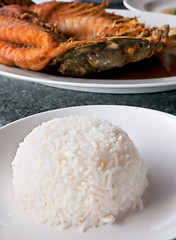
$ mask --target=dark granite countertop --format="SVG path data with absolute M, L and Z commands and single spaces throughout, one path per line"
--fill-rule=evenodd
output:
M 122 105 L 135 106 L 153 109 L 165 112 L 176 115 L 176 90 L 172 91 L 160 92 L 156 93 L 130 94 L 114 94 L 94 93 L 77 91 L 61 89 L 47 86 L 31 82 L 24 81 L 2 77 L 0 77 L 0 126 L 4 125 L 20 118 L 41 112 L 54 109 L 74 106 L 87 105 Z

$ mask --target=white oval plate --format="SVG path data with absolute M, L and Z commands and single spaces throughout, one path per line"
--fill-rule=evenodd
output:
M 166 9 L 172 8 L 176 8 L 176 1 L 174 0 L 123 0 L 123 3 L 127 9 L 134 11 L 148 11 L 162 13 L 160 12 Z
M 113 94 L 120 93 L 138 93 L 157 92 L 176 89 L 176 76 L 164 78 L 141 79 L 127 80 L 117 80 L 109 79 L 105 80 L 101 79 L 74 78 L 70 78 L 61 76 L 57 76 L 36 72 L 17 68 L 13 67 L 8 67 L 0 64 L 0 75 L 28 81 L 35 82 L 42 84 L 59 88 L 90 92 L 113 93 Z M 140 22 L 144 22 L 150 26 L 161 26 L 167 24 L 171 26 L 175 26 L 175 16 L 167 15 L 164 18 L 162 14 L 151 13 L 147 12 L 134 12 L 127 10 L 111 10 L 110 11 L 126 17 L 132 17 L 137 16 Z
M 176 117 L 162 112 L 142 108 L 123 106 L 98 106 L 85 106 L 60 109 L 46 112 L 38 114 L 19 120 L 0 129 L 0 191 L 1 195 L 0 200 L 0 239 L 3 240 L 51 240 L 83 240 L 108 240 L 115 240 L 119 239 L 132 240 L 168 240 L 176 237 L 176 149 L 175 145 L 176 141 Z M 35 127 L 44 122 L 56 117 L 60 117 L 69 116 L 70 114 L 85 115 L 89 116 L 96 114 L 100 118 L 105 118 L 114 123 L 122 127 L 129 135 L 136 145 L 148 168 L 149 174 L 149 185 L 148 192 L 144 198 L 144 211 L 137 210 L 126 215 L 119 223 L 117 222 L 111 226 L 105 226 L 93 229 L 88 229 L 84 234 L 79 234 L 76 230 L 71 228 L 61 231 L 56 227 L 51 227 L 44 225 L 39 225 L 35 223 L 16 209 L 13 194 L 11 181 L 12 177 L 11 163 L 14 157 L 18 145 L 29 132 Z

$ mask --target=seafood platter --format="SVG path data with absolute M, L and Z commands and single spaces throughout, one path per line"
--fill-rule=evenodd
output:
M 95 5 L 91 3 L 48 1 L 38 4 L 30 0 L 13 0 L 9 1 L 3 0 L 0 5 L 0 74 L 3 75 L 34 81 L 48 85 L 79 90 L 95 91 L 116 93 L 120 92 L 124 93 L 129 92 L 132 86 L 134 92 L 151 91 L 159 91 L 172 89 L 176 87 L 175 70 L 176 28 L 170 23 L 173 16 L 169 16 L 165 23 L 160 26 L 148 25 L 145 20 L 139 19 L 140 13 L 136 13 L 126 10 L 114 10 L 108 9 L 108 2 L 104 1 L 99 5 Z

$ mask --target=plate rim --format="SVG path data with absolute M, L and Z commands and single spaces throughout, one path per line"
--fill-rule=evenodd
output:
M 10 126 L 25 120 L 34 118 L 38 116 L 46 115 L 51 114 L 55 112 L 65 111 L 69 111 L 70 109 L 91 108 L 112 108 L 126 109 L 138 111 L 150 112 L 155 114 L 159 114 L 173 119 L 176 120 L 176 115 L 159 110 L 144 107 L 140 107 L 131 105 L 126 105 L 104 104 L 100 105 L 96 104 L 97 105 L 82 105 L 66 107 L 62 108 L 58 108 L 44 111 L 33 114 L 23 117 L 11 122 L 0 127 L 0 132 Z
M 143 5 L 142 3 L 142 5 L 138 5 L 143 7 L 139 8 L 136 7 L 131 5 L 130 2 L 133 2 L 130 0 L 123 0 L 123 4 L 128 10 L 135 11 L 140 11 L 154 13 L 154 12 L 155 11 L 149 11 L 145 8 L 145 4 L 148 3 L 154 2 L 158 2 L 161 0 L 153 0 L 155 1 L 149 0 L 151 1 L 147 0 L 142 0 Z M 165 14 L 163 13 L 155 12 L 155 13 L 161 14 Z M 141 0 L 137 1 L 139 2 Z M 165 15 L 167 15 L 166 13 Z
M 139 9 L 133 6 L 131 6 L 129 2 L 127 1 L 129 0 L 123 0 L 123 3 L 125 7 L 131 11 L 145 11 L 145 10 L 144 6 L 142 9 Z M 148 2 L 148 0 L 143 0 L 143 2 Z

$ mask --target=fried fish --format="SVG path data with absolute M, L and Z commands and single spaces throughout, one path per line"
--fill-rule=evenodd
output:
M 15 5 L 13 4 L 21 6 L 26 6 L 27 7 L 35 4 L 33 1 L 29 0 L 22 0 L 24 1 L 20 0 L 0 0 L 0 7 L 2 7 L 8 5 Z
M 151 57 L 155 52 L 161 51 L 163 44 L 162 45 L 163 38 L 168 38 L 168 27 L 158 28 L 147 28 L 135 18 L 125 18 L 105 11 L 106 3 L 96 6 L 87 3 L 83 4 L 76 2 L 59 2 L 53 1 L 40 4 L 36 4 L 27 0 L 20 3 L 20 0 L 10 0 L 14 5 L 7 5 L 0 8 L 0 63 L 11 66 L 16 66 L 37 71 L 48 69 L 55 69 L 62 75 L 81 77 L 94 73 L 111 69 L 117 67 L 121 67 L 129 63 L 139 61 L 145 58 Z M 0 1 L 1 5 L 6 1 Z
M 88 39 L 93 39 L 99 37 L 123 36 L 134 37 L 145 37 L 150 35 L 150 30 L 144 27 L 144 24 L 139 23 L 136 18 L 125 18 L 121 16 L 111 13 L 105 12 L 106 3 L 104 3 L 99 6 L 95 6 L 91 3 L 69 2 L 59 2 L 53 1 L 51 2 L 43 2 L 45 3 L 30 6 L 29 9 L 34 12 L 39 16 L 44 18 L 53 23 L 57 24 L 59 29 L 69 37 L 75 37 L 79 40 Z

